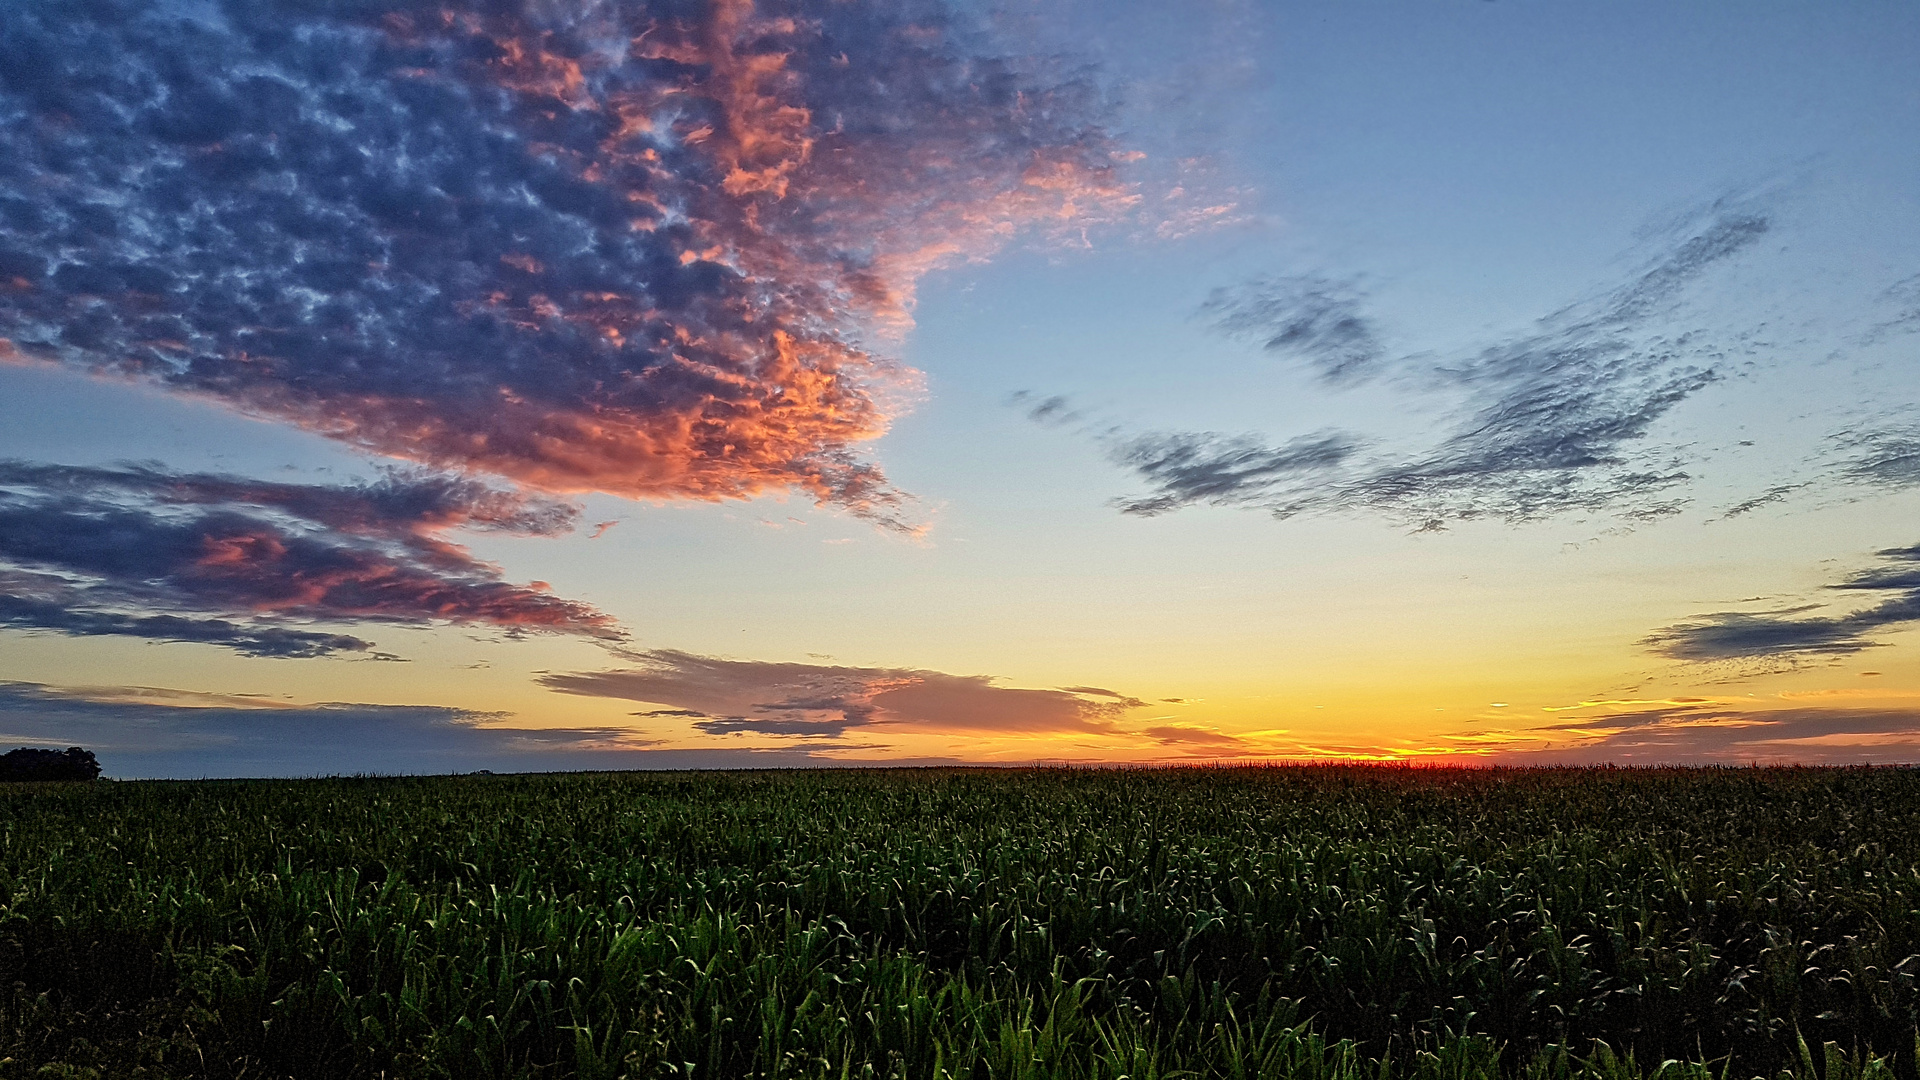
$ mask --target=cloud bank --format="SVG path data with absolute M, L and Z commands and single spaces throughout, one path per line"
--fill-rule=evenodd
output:
M 631 769 L 756 768 L 864 764 L 810 748 L 662 750 L 628 730 L 605 728 L 526 728 L 504 725 L 503 717 L 444 707 L 338 703 L 308 705 L 137 687 L 57 688 L 35 683 L 0 682 L 0 745 L 83 746 L 95 751 L 107 776 L 119 778 L 281 777 L 367 773 L 418 774 L 490 770 L 501 772 Z M 885 764 L 943 764 L 939 759 L 910 759 Z
M 1362 433 L 1334 430 L 1301 435 L 1277 445 L 1259 436 L 1198 432 L 1096 431 L 1113 461 L 1147 483 L 1147 492 L 1115 501 L 1125 514 L 1156 515 L 1195 505 L 1250 507 L 1281 517 L 1368 511 L 1424 529 L 1482 517 L 1518 523 L 1572 511 L 1605 511 L 1629 517 L 1653 517 L 1678 508 L 1672 489 L 1689 478 L 1682 465 L 1643 445 L 1655 422 L 1718 377 L 1727 350 L 1697 334 L 1671 332 L 1691 286 L 1711 270 L 1753 247 L 1771 229 L 1768 215 L 1756 206 L 1725 200 L 1682 222 L 1664 237 L 1660 252 L 1625 283 L 1541 318 L 1529 331 L 1458 356 L 1389 355 L 1357 282 L 1306 276 L 1261 279 L 1214 294 L 1202 310 L 1222 333 L 1258 340 L 1268 352 L 1303 365 L 1324 383 L 1343 387 L 1390 376 L 1398 389 L 1450 405 L 1454 417 L 1437 442 L 1409 452 Z M 1063 399 L 1028 410 L 1037 421 L 1056 423 L 1074 414 Z
M 1758 613 L 1728 612 L 1708 613 L 1656 631 L 1640 642 L 1658 654 L 1686 661 L 1760 660 L 1789 662 L 1805 658 L 1847 656 L 1880 646 L 1874 635 L 1920 621 L 1920 545 L 1880 550 L 1876 554 L 1883 562 L 1826 588 L 1883 595 L 1880 603 L 1842 616 L 1806 616 L 1821 605 L 1805 605 Z
M 220 645 L 250 656 L 293 658 L 369 652 L 370 641 L 313 626 L 326 623 L 453 624 L 578 634 L 611 640 L 621 635 L 613 619 L 585 604 L 555 596 L 540 583 L 516 586 L 443 535 L 449 529 L 550 536 L 572 528 L 577 511 L 567 505 L 445 476 L 396 474 L 378 483 L 334 487 L 264 482 L 223 475 L 170 473 L 148 467 L 88 468 L 0 461 L 0 626 L 81 636 L 117 635 Z
M 1089 84 L 999 51 L 942 2 L 489 3 L 471 5 L 212 1 L 196 4 L 7 5 L 0 9 L 0 358 L 49 362 L 145 380 L 416 462 L 493 473 L 536 488 L 650 498 L 726 499 L 791 488 L 883 523 L 910 529 L 904 498 L 856 448 L 882 432 L 916 378 L 868 350 L 867 334 L 906 326 L 916 278 L 935 266 L 986 255 L 1025 229 L 1069 237 L 1132 206 Z
M 633 654 L 640 665 L 620 670 L 548 674 L 539 681 L 562 693 L 622 699 L 667 707 L 640 714 L 694 717 L 693 727 L 708 734 L 751 734 L 835 740 L 855 731 L 912 728 L 959 732 L 1015 734 L 1050 733 L 1122 734 L 1121 718 L 1144 701 L 1101 688 L 1026 689 L 998 686 L 992 676 L 963 676 L 922 669 L 873 668 L 723 659 L 666 649 Z

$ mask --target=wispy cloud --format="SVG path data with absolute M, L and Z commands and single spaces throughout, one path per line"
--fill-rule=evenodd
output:
M 1376 327 L 1363 310 L 1363 295 L 1357 281 L 1338 281 L 1315 275 L 1256 278 L 1236 288 L 1216 289 L 1201 309 L 1217 329 L 1234 336 L 1256 339 L 1266 351 L 1302 360 L 1330 385 L 1361 381 L 1374 374 L 1386 355 Z
M 1811 486 L 1811 481 L 1795 481 L 1787 483 L 1776 484 L 1725 509 L 1720 515 L 1724 519 L 1735 518 L 1770 505 L 1782 503 L 1790 496 Z
M 1841 432 L 1833 438 L 1843 454 L 1835 477 L 1842 482 L 1889 490 L 1896 490 L 1920 486 L 1920 427 L 1897 424 L 1871 430 Z
M 634 653 L 637 666 L 623 670 L 545 674 L 540 681 L 553 690 L 571 694 L 622 699 L 666 707 L 646 715 L 698 716 L 693 726 L 709 735 L 742 733 L 835 740 L 857 730 L 870 734 L 883 729 L 915 728 L 959 732 L 1020 734 L 1073 732 L 1110 733 L 1121 731 L 1120 720 L 1130 710 L 1145 705 L 1140 699 L 1100 688 L 1030 689 L 1000 686 L 992 676 L 964 676 L 922 669 L 861 667 L 724 659 L 668 650 Z
M 1724 199 L 1670 229 L 1659 253 L 1626 282 L 1544 317 L 1524 333 L 1458 355 L 1387 355 L 1358 283 L 1311 276 L 1268 278 L 1216 293 L 1203 310 L 1225 333 L 1253 337 L 1274 354 L 1303 364 L 1326 383 L 1345 385 L 1376 375 L 1392 377 L 1395 388 L 1454 408 L 1449 427 L 1430 446 L 1406 452 L 1390 436 L 1335 430 L 1300 435 L 1277 445 L 1258 435 L 1086 428 L 1105 444 L 1110 458 L 1148 483 L 1147 493 L 1115 500 L 1126 514 L 1154 515 L 1194 505 L 1250 507 L 1281 517 L 1371 511 L 1424 529 L 1481 517 L 1520 522 L 1572 511 L 1606 511 L 1630 517 L 1656 517 L 1679 507 L 1674 489 L 1689 478 L 1683 463 L 1644 445 L 1651 428 L 1677 405 L 1718 378 L 1726 350 L 1697 334 L 1673 332 L 1689 286 L 1710 270 L 1751 248 L 1771 228 L 1767 212 L 1751 202 Z M 1048 399 L 1029 409 L 1037 421 L 1074 416 L 1066 399 Z
M 1229 748 L 1240 749 L 1248 745 L 1246 740 L 1230 734 L 1191 725 L 1175 724 L 1144 728 L 1140 733 L 1163 745 L 1175 747 L 1196 748 L 1199 753 L 1214 752 Z
M 538 488 L 652 498 L 728 498 L 793 488 L 886 524 L 912 528 L 905 497 L 856 452 L 915 391 L 915 374 L 872 353 L 866 339 L 907 325 L 917 278 L 933 267 L 988 254 L 1023 231 L 1070 238 L 1133 207 L 1094 87 L 1051 62 L 1006 55 L 945 3 L 795 3 L 775 12 L 738 0 L 666 8 L 645 4 L 328 5 L 219 1 L 128 10 L 27 4 L 0 9 L 0 353 L 137 378 L 276 418 L 388 455 L 501 475 Z
M 1886 288 L 1879 297 L 1883 317 L 1871 327 L 1866 336 L 1869 343 L 1900 335 L 1920 332 L 1920 273 L 1896 282 Z
M 1806 658 L 1851 655 L 1881 645 L 1874 635 L 1920 621 L 1920 545 L 1877 551 L 1882 564 L 1862 571 L 1826 588 L 1843 591 L 1881 594 L 1887 597 L 1875 605 L 1843 615 L 1807 615 L 1821 605 L 1800 605 L 1760 612 L 1720 612 L 1703 614 L 1654 632 L 1640 643 L 1661 655 L 1687 661 L 1793 661 Z
M 411 774 L 456 772 L 790 767 L 864 764 L 841 749 L 785 748 L 664 749 L 624 728 L 533 728 L 512 726 L 504 716 L 443 707 L 345 703 L 298 704 L 132 687 L 59 688 L 36 683 L 0 682 L 0 745 L 83 746 L 95 751 L 107 775 L 118 778 L 172 778 L 321 775 L 367 773 Z M 945 759 L 916 759 L 886 764 L 940 764 Z
M 555 596 L 541 583 L 514 585 L 445 536 L 450 528 L 548 536 L 571 529 L 577 511 L 566 504 L 493 488 L 464 478 L 397 473 L 377 483 L 343 486 L 270 483 L 223 475 L 171 473 L 148 467 L 88 468 L 0 461 L 0 626 L 84 636 L 119 635 L 220 645 L 248 655 L 285 658 L 368 652 L 370 641 L 312 625 L 330 623 L 451 623 L 618 638 L 615 620 L 585 604 Z
M 1809 455 L 1810 462 L 1772 486 L 1729 507 L 1722 516 L 1731 518 L 1811 492 L 1846 499 L 1920 487 L 1920 425 L 1913 420 L 1914 402 L 1907 396 L 1877 392 L 1867 406 L 1875 415 L 1827 435 L 1824 445 Z M 1920 274 L 1893 283 L 1872 296 L 1863 319 L 1871 321 L 1866 330 L 1845 345 L 1855 348 L 1868 348 L 1898 337 L 1920 334 Z
M 1058 688 L 1063 692 L 1076 695 L 1110 699 L 1128 708 L 1144 707 L 1148 702 L 1136 697 L 1105 688 L 1087 686 L 1070 686 Z
M 1273 448 L 1252 437 L 1225 436 L 1208 432 L 1117 436 L 1109 439 L 1109 458 L 1133 470 L 1151 485 L 1151 494 L 1116 500 L 1123 512 L 1147 517 L 1198 504 L 1225 506 L 1257 505 L 1283 518 L 1308 510 L 1321 495 L 1326 478 L 1360 453 L 1364 445 L 1348 432 L 1326 432 L 1304 436 Z

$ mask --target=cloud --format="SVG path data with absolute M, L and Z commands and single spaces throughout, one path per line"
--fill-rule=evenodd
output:
M 1826 447 L 1814 455 L 1817 471 L 1815 479 L 1790 480 L 1772 486 L 1723 511 L 1728 519 L 1784 500 L 1806 489 L 1831 490 L 1868 489 L 1891 493 L 1920 486 L 1920 426 L 1888 418 L 1874 426 L 1862 425 L 1829 434 Z
M 1077 695 L 1108 698 L 1120 703 L 1129 708 L 1143 707 L 1148 703 L 1140 698 L 1103 688 L 1087 686 L 1070 686 L 1058 688 L 1064 692 Z
M 1690 284 L 1751 247 L 1771 228 L 1767 213 L 1747 203 L 1723 199 L 1666 233 L 1660 252 L 1625 283 L 1544 317 L 1526 332 L 1459 355 L 1385 355 L 1356 283 L 1310 276 L 1257 280 L 1237 289 L 1218 291 L 1203 309 L 1224 332 L 1259 339 L 1270 350 L 1299 358 L 1330 384 L 1351 384 L 1373 374 L 1391 374 L 1398 389 L 1451 405 L 1451 427 L 1424 449 L 1397 450 L 1388 438 L 1337 430 L 1301 435 L 1276 446 L 1257 435 L 1093 430 L 1112 460 L 1148 483 L 1147 493 L 1115 500 L 1125 514 L 1155 515 L 1198 504 L 1261 509 L 1283 519 L 1300 515 L 1372 512 L 1425 529 L 1482 517 L 1518 523 L 1573 511 L 1601 511 L 1642 518 L 1673 512 L 1680 504 L 1672 490 L 1690 478 L 1681 464 L 1643 445 L 1655 422 L 1718 377 L 1725 350 L 1698 334 L 1670 332 Z M 1040 421 L 1072 414 L 1065 399 L 1050 399 L 1031 412 Z
M 1252 438 L 1205 433 L 1148 434 L 1115 438 L 1107 446 L 1110 459 L 1133 470 L 1152 485 L 1152 494 L 1116 500 L 1121 512 L 1150 517 L 1196 504 L 1230 506 L 1258 504 L 1285 518 L 1303 510 L 1319 495 L 1325 476 L 1359 453 L 1363 445 L 1346 432 L 1328 432 L 1299 437 L 1280 447 L 1269 447 Z
M 1852 453 L 1840 463 L 1837 478 L 1842 481 L 1895 491 L 1920 485 L 1920 427 L 1896 425 L 1877 430 L 1839 433 L 1834 442 Z
M 1725 519 L 1735 518 L 1766 506 L 1783 502 L 1790 495 L 1811 486 L 1810 481 L 1795 481 L 1772 486 L 1763 491 L 1725 509 L 1721 516 Z
M 1187 725 L 1164 725 L 1143 729 L 1140 733 L 1165 745 L 1178 746 L 1196 746 L 1204 748 L 1241 747 L 1246 745 L 1245 740 L 1229 734 Z
M 1234 289 L 1216 289 L 1201 309 L 1216 328 L 1232 336 L 1256 339 L 1266 351 L 1303 359 L 1324 382 L 1336 385 L 1361 381 L 1371 376 L 1386 356 L 1372 320 L 1363 313 L 1357 281 L 1338 281 L 1314 275 L 1256 278 Z
M 565 504 L 493 488 L 468 479 L 398 472 L 376 483 L 336 486 L 270 483 L 223 475 L 170 473 L 150 467 L 90 468 L 0 461 L 0 626 L 84 636 L 119 635 L 220 645 L 251 656 L 290 658 L 366 652 L 371 644 L 356 636 L 309 628 L 316 623 L 462 624 L 618 638 L 615 620 L 585 604 L 555 596 L 541 582 L 517 586 L 444 536 L 449 529 L 545 536 L 571 529 L 577 510 Z
M 1891 407 L 1876 420 L 1832 433 L 1827 440 L 1828 446 L 1812 455 L 1817 469 L 1813 478 L 1778 483 L 1726 510 L 1723 516 L 1730 518 L 1784 500 L 1789 496 L 1809 488 L 1824 491 L 1853 488 L 1877 489 L 1882 492 L 1900 491 L 1920 486 L 1920 425 L 1900 419 L 1902 413 L 1911 411 L 1898 396 L 1886 399 Z M 1871 346 L 1895 337 L 1920 332 L 1920 274 L 1896 282 L 1872 298 L 1876 321 L 1852 343 L 1857 346 Z
M 1870 607 L 1839 616 L 1803 616 L 1820 605 L 1803 605 L 1756 613 L 1730 612 L 1707 613 L 1656 631 L 1640 642 L 1658 654 L 1687 661 L 1756 660 L 1790 661 L 1810 657 L 1850 655 L 1883 645 L 1872 635 L 1920 621 L 1920 545 L 1877 551 L 1883 564 L 1860 572 L 1827 589 L 1889 594 L 1884 600 Z
M 196 5 L 0 7 L 0 331 L 8 354 L 147 381 L 418 463 L 485 471 L 553 492 L 600 491 L 628 497 L 724 499 L 792 488 L 881 522 L 911 529 L 905 497 L 857 452 L 917 390 L 916 374 L 871 352 L 865 339 L 907 326 L 917 278 L 934 267 L 986 256 L 1024 231 L 1064 238 L 1131 212 L 1138 199 L 1115 172 L 1123 157 L 1100 125 L 1100 95 L 1054 62 L 1006 56 L 946 3 L 771 2 L 426 5 L 215 1 Z
M 72 604 L 86 600 L 65 588 L 47 588 L 45 583 L 24 582 L 16 575 L 0 575 L 0 587 L 11 591 L 0 595 L 0 626 L 12 629 L 54 631 L 71 636 L 132 636 L 162 641 L 221 645 L 248 656 L 279 658 L 312 658 L 344 652 L 366 652 L 373 643 L 354 636 L 233 622 L 215 618 L 193 618 L 174 615 L 133 616 L 120 613 L 75 609 Z M 51 593 L 57 601 L 18 594 L 30 591 Z
M 1053 395 L 1028 405 L 1032 395 L 1026 391 L 1015 391 L 1008 399 L 1009 403 L 1026 409 L 1028 418 L 1037 423 L 1053 426 L 1070 424 L 1082 421 L 1084 416 L 1072 408 L 1069 399 L 1062 395 Z
M 1740 709 L 1706 703 L 1689 706 L 1669 706 L 1604 715 L 1547 726 L 1525 733 L 1506 733 L 1515 745 L 1505 749 L 1491 741 L 1495 760 L 1512 763 L 1728 764 L 1753 762 L 1836 763 L 1920 761 L 1920 712 L 1909 708 L 1854 709 L 1834 708 Z
M 1872 327 L 1865 336 L 1865 343 L 1869 344 L 1891 337 L 1920 331 L 1920 273 L 1898 281 L 1885 289 L 1878 298 L 1882 307 L 1891 311 Z
M 444 707 L 341 703 L 293 704 L 151 688 L 104 687 L 62 688 L 26 682 L 0 682 L 0 744 L 79 745 L 95 751 L 107 775 L 121 779 L 332 775 L 362 773 L 415 774 L 475 771 L 524 772 L 570 770 L 754 768 L 873 764 L 845 756 L 846 750 L 716 748 L 687 750 L 664 749 L 630 731 L 616 728 L 526 728 L 505 725 L 503 716 Z M 945 764 L 946 759 L 914 759 L 883 764 Z
M 559 692 L 667 706 L 648 715 L 699 716 L 693 727 L 709 734 L 754 734 L 832 740 L 853 732 L 911 727 L 972 733 L 1115 732 L 1124 713 L 1145 703 L 1139 699 L 1098 688 L 1028 689 L 998 686 L 992 676 L 962 676 L 921 669 L 859 667 L 721 659 L 668 650 L 633 653 L 640 666 L 620 670 L 547 674 L 539 682 Z
M 1878 645 L 1864 636 L 1876 626 L 1870 621 L 1856 622 L 1850 617 L 1824 618 L 1797 618 L 1793 617 L 1817 608 L 1815 604 L 1755 613 L 1727 612 L 1709 613 L 1658 630 L 1639 642 L 1662 656 L 1694 662 L 1767 658 L 1850 655 Z

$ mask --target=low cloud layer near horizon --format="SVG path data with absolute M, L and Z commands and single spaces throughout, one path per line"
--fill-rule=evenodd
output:
M 930 733 L 985 738 L 1036 736 L 1056 739 L 1042 756 L 1052 758 L 1105 750 L 1155 760 L 1204 759 L 1262 752 L 1256 743 L 1206 725 L 1179 721 L 1167 715 L 1136 719 L 1137 711 L 1182 704 L 1178 698 L 1146 699 L 1104 687 L 1077 685 L 1049 688 L 1013 687 L 990 675 L 961 675 L 921 668 L 888 668 L 731 659 L 656 648 L 648 651 L 616 650 L 636 666 L 606 671 L 547 673 L 538 680 L 548 688 L 565 694 L 621 699 L 659 707 L 634 712 L 642 720 L 665 718 L 686 722 L 706 735 L 775 737 L 826 747 L 888 735 Z
M 618 670 L 546 674 L 538 681 L 561 693 L 622 699 L 667 707 L 636 715 L 690 718 L 696 730 L 715 735 L 748 734 L 834 740 L 879 729 L 919 729 L 990 734 L 1120 733 L 1120 718 L 1146 701 L 1102 688 L 1027 689 L 998 686 L 992 676 L 964 676 L 923 669 L 859 667 L 715 658 L 671 650 L 654 650 L 632 654 L 637 666 Z
M 959 758 L 887 755 L 881 746 L 832 738 L 806 738 L 771 746 L 668 749 L 643 732 L 609 727 L 527 728 L 499 715 L 443 707 L 342 703 L 297 704 L 256 696 L 228 696 L 136 686 L 55 687 L 25 682 L 0 682 L 0 743 L 58 748 L 79 744 L 95 751 L 109 776 L 123 779 L 497 772 L 955 765 Z M 1472 731 L 1447 738 L 1462 764 L 1543 765 L 1695 765 L 1900 763 L 1920 759 L 1920 708 L 1816 705 L 1750 708 L 1703 700 L 1660 703 L 1522 730 Z M 1161 760 L 1215 761 L 1267 756 L 1234 736 L 1182 723 L 1110 732 L 1145 745 L 1155 741 L 1168 752 Z M 1379 747 L 1298 747 L 1279 753 L 1281 760 L 1301 761 L 1323 754 L 1378 753 Z M 1437 744 L 1422 756 L 1446 752 Z
M 871 352 L 870 340 L 908 325 L 916 280 L 930 268 L 988 254 L 1022 232 L 1069 235 L 1139 204 L 1115 172 L 1123 157 L 1102 127 L 1099 93 L 1051 61 L 1008 55 L 947 3 L 492 4 L 463 8 L 413 2 L 341 5 L 222 0 L 195 5 L 4 6 L 0 20 L 0 358 L 114 373 L 279 419 L 381 454 L 503 477 L 544 490 L 655 498 L 729 499 L 792 489 L 891 527 L 915 529 L 906 498 L 857 452 L 916 391 L 917 375 Z
M 1566 721 L 1537 728 L 1530 732 L 1474 733 L 1460 738 L 1460 748 L 1481 747 L 1491 750 L 1490 760 L 1506 764 L 1767 764 L 1785 762 L 1812 764 L 1906 763 L 1920 761 L 1920 708 L 1806 706 L 1764 709 L 1731 707 L 1717 701 L 1666 704 Z
M 60 748 L 78 744 L 95 752 L 107 776 L 122 779 L 171 779 L 467 772 L 484 769 L 502 772 L 758 768 L 864 764 L 808 748 L 663 749 L 628 730 L 607 728 L 530 728 L 510 726 L 499 716 L 443 707 L 339 703 L 294 705 L 269 699 L 226 697 L 142 687 L 56 688 L 34 683 L 0 681 L 0 743 Z M 918 758 L 884 762 L 905 765 L 948 764 L 944 759 Z

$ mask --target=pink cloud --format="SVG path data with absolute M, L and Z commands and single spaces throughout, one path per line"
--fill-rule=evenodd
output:
M 1071 732 L 1114 733 L 1122 731 L 1121 719 L 1141 702 L 1106 691 L 1094 694 L 1065 690 L 1004 687 L 992 676 L 958 675 L 924 669 L 860 667 L 722 659 L 666 650 L 634 654 L 639 666 L 619 670 L 549 674 L 540 679 L 545 686 L 564 693 L 615 698 L 668 707 L 667 715 L 696 716 L 695 727 L 712 734 L 751 733 L 838 739 L 851 729 L 913 728 L 957 732 L 1018 734 Z

